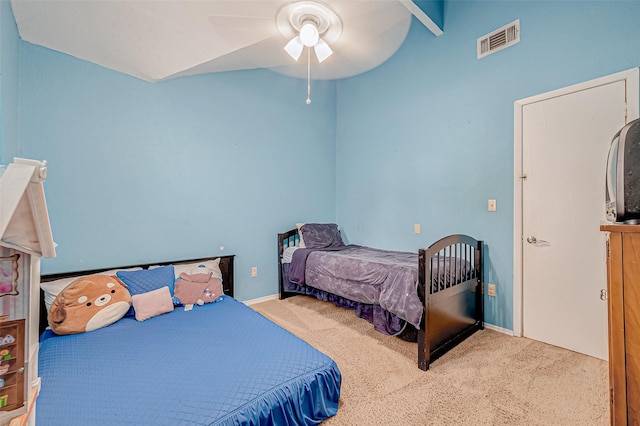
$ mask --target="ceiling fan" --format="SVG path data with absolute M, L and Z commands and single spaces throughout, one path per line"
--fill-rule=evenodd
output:
M 306 46 L 307 48 L 307 104 L 311 104 L 310 93 L 311 48 L 320 64 L 334 53 L 329 44 L 335 42 L 340 36 L 342 32 L 342 22 L 337 14 L 326 5 L 310 0 L 304 0 L 286 5 L 280 9 L 276 17 L 276 23 L 279 30 L 285 37 L 290 36 L 293 29 L 294 35 L 284 47 L 285 51 L 297 62 Z
M 329 7 L 314 1 L 300 1 L 284 6 L 278 13 L 276 20 L 278 28 L 285 37 L 289 35 L 292 29 L 296 33 L 284 47 L 285 51 L 297 62 L 300 57 L 305 46 L 314 50 L 317 59 L 320 64 L 334 53 L 329 44 L 335 42 L 340 36 L 342 32 L 342 22 L 339 16 Z
M 208 9 L 208 20 L 220 42 L 210 44 L 211 48 L 229 50 L 224 55 L 209 63 L 204 63 L 190 71 L 223 71 L 227 63 L 243 63 L 244 69 L 257 68 L 267 68 L 286 75 L 302 78 L 309 76 L 309 62 L 316 65 L 312 78 L 325 80 L 349 77 L 366 71 L 382 63 L 396 51 L 406 37 L 411 21 L 411 14 L 400 0 L 274 0 L 217 0 L 205 3 Z M 303 56 L 310 56 L 306 62 Z M 304 50 L 313 51 L 310 55 Z
M 233 26 L 241 31 L 247 45 L 256 47 L 260 44 L 279 45 L 278 49 L 283 49 L 290 56 L 282 55 L 274 55 L 272 61 L 280 66 L 292 66 L 291 59 L 298 62 L 306 46 L 307 49 L 306 77 L 307 81 L 307 96 L 306 103 L 310 105 L 311 55 L 312 49 L 319 64 L 331 57 L 334 52 L 331 45 L 339 39 L 343 32 L 343 23 L 339 15 L 325 3 L 312 0 L 302 0 L 288 3 L 270 1 L 259 3 L 259 7 L 254 9 L 248 8 L 244 5 L 225 1 L 215 4 L 222 5 L 224 12 L 215 16 L 209 16 L 209 21 L 220 28 Z M 267 35 L 271 35 L 264 41 L 254 44 L 254 39 L 263 37 Z M 277 8 L 269 18 L 268 8 L 278 4 Z M 349 12 L 350 8 L 342 5 L 342 13 Z M 240 13 L 239 6 L 243 6 L 244 13 Z

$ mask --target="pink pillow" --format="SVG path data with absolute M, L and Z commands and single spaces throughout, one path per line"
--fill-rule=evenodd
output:
M 135 295 L 132 296 L 132 303 L 134 308 L 136 320 L 141 321 L 163 314 L 173 311 L 174 306 L 168 285 L 158 289 L 148 292 Z

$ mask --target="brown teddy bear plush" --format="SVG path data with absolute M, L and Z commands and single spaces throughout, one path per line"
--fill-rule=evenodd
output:
M 99 275 L 88 275 L 75 280 L 68 285 L 58 294 L 50 308 L 48 316 L 48 322 L 51 329 L 58 335 L 73 334 L 91 331 L 111 324 L 123 317 L 130 308 L 132 301 L 131 296 L 125 285 L 115 276 Z

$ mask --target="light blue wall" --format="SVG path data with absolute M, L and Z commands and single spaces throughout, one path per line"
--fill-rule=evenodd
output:
M 10 2 L 6 1 L 0 1 L 0 164 L 9 163 L 19 150 L 19 119 L 18 115 L 19 59 L 19 49 L 20 41 Z
M 313 82 L 313 104 L 306 106 L 306 82 L 263 70 L 222 73 L 181 78 L 153 84 L 38 46 L 23 42 L 20 80 L 21 156 L 48 160 L 48 178 L 45 185 L 54 240 L 58 243 L 56 259 L 43 259 L 43 273 L 96 268 L 156 261 L 230 254 L 236 254 L 236 297 L 245 300 L 277 293 L 277 233 L 290 229 L 300 220 L 333 221 L 335 216 L 335 82 Z M 258 277 L 250 278 L 252 266 L 258 266 Z
M 351 242 L 390 249 L 417 250 L 450 233 L 466 233 L 485 241 L 487 252 L 485 280 L 497 284 L 497 298 L 486 297 L 486 322 L 510 330 L 513 323 L 513 225 L 514 101 L 613 73 L 640 66 L 640 1 L 577 2 L 453 1 L 446 4 L 446 27 L 443 36 L 436 37 L 414 20 L 407 39 L 399 51 L 383 65 L 365 74 L 338 82 L 337 181 L 337 220 Z M 521 43 L 480 60 L 476 59 L 476 39 L 519 18 L 521 23 Z M 487 212 L 487 199 L 497 199 L 498 210 L 494 213 Z M 422 233 L 416 236 L 412 230 L 415 223 L 422 224 Z

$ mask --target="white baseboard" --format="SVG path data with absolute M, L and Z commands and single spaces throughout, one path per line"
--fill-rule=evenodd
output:
M 276 300 L 279 299 L 279 294 L 275 294 L 250 300 L 242 302 L 247 306 L 255 304 L 272 300 Z
M 509 329 L 507 329 L 497 326 L 490 324 L 484 323 L 484 327 L 487 329 L 491 330 L 505 334 L 512 336 L 513 336 L 513 331 Z

